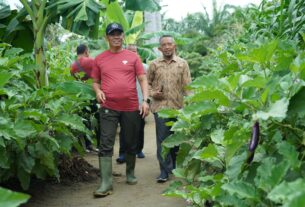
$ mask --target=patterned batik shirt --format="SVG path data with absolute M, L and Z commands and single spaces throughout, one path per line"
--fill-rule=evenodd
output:
M 187 62 L 183 59 L 175 55 L 172 60 L 168 62 L 162 57 L 158 58 L 152 62 L 149 66 L 147 73 L 147 77 L 149 86 L 149 94 L 152 101 L 151 106 L 151 110 L 153 113 L 157 112 L 162 109 L 166 108 L 175 109 L 179 109 L 183 107 L 183 96 L 187 95 L 187 90 L 186 92 L 185 86 L 191 82 L 191 77 L 189 67 Z M 163 94 L 163 100 L 158 100 L 152 98 L 153 93 L 161 90 Z

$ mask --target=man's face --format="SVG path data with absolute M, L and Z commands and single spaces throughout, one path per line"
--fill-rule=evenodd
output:
M 124 35 L 121 31 L 117 30 L 114 30 L 114 31 L 107 35 L 107 39 L 109 43 L 110 47 L 121 47 L 123 44 Z
M 162 53 L 164 57 L 169 58 L 170 58 L 174 55 L 176 47 L 176 46 L 174 42 L 173 38 L 169 37 L 163 37 L 160 42 L 160 46 L 159 49 Z

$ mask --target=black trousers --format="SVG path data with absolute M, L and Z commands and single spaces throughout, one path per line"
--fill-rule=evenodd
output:
M 100 108 L 100 134 L 99 157 L 109 157 L 113 156 L 113 147 L 115 142 L 115 138 L 118 125 L 119 123 L 123 132 L 125 139 L 125 149 L 127 154 L 136 154 L 137 152 L 138 141 L 137 137 L 139 136 L 140 120 L 141 119 L 138 109 L 137 111 L 127 112 L 118 111 L 105 108 Z
M 144 134 L 145 122 L 145 118 L 142 118 L 141 116 L 140 123 L 139 133 L 138 140 L 137 153 L 138 153 L 142 152 L 144 145 Z M 120 143 L 119 154 L 120 156 L 125 154 L 125 142 L 124 133 L 122 129 L 120 131 L 119 137 L 121 138 L 119 139 Z
M 165 159 L 163 159 L 162 154 L 162 142 L 169 136 L 174 133 L 170 130 L 172 128 L 168 126 L 166 126 L 166 123 L 172 121 L 177 121 L 174 118 L 166 119 L 159 117 L 157 113 L 154 113 L 155 122 L 156 126 L 156 132 L 157 152 L 157 158 L 159 162 L 160 170 L 161 174 L 167 174 L 171 172 L 171 170 L 175 169 L 176 167 L 176 158 L 179 148 L 180 147 L 176 146 L 175 147 L 170 149 L 170 152 L 166 155 Z

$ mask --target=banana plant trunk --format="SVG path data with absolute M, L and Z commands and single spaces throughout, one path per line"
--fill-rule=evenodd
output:
M 49 17 L 49 16 L 45 10 L 47 0 L 37 1 L 39 0 L 33 0 L 29 3 L 25 0 L 20 0 L 20 1 L 23 5 L 29 14 L 31 18 L 33 24 L 34 42 L 34 52 L 36 64 L 36 68 L 35 73 L 38 87 L 48 86 L 49 84 L 48 78 L 47 67 L 43 45 L 44 45 L 44 37 L 45 31 Z
M 36 73 L 36 78 L 38 81 L 38 85 L 39 87 L 48 86 L 49 84 L 48 79 L 47 66 L 45 56 L 45 52 L 43 46 L 44 42 L 43 35 L 37 35 L 35 39 L 34 46 L 34 51 L 36 63 L 36 68 L 35 75 Z

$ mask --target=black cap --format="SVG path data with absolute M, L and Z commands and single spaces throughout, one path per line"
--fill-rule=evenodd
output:
M 112 32 L 116 30 L 122 32 L 124 32 L 123 29 L 122 25 L 118 23 L 110 23 L 106 28 L 106 35 L 108 35 Z

